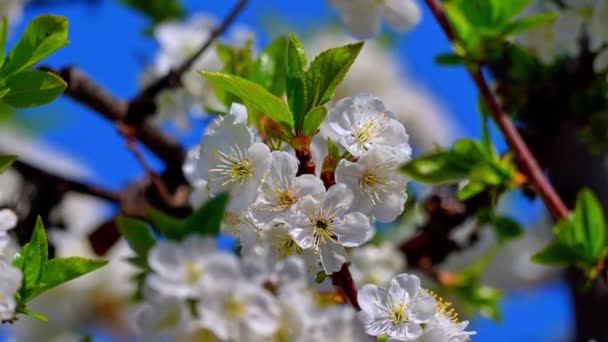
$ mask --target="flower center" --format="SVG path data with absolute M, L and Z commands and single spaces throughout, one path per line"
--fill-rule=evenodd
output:
M 191 284 L 193 284 L 197 283 L 200 279 L 202 275 L 202 271 L 200 267 L 193 262 L 190 261 L 186 263 L 185 268 L 185 277 L 187 282 Z
M 232 183 L 238 186 L 244 183 L 253 175 L 255 168 L 250 163 L 244 152 L 237 146 L 231 147 L 229 152 L 225 152 L 220 150 L 216 150 L 216 156 L 218 163 L 215 167 L 209 170 L 211 172 L 217 175 L 217 178 L 210 179 L 210 181 L 220 180 L 222 186 Z
M 227 316 L 234 319 L 242 317 L 245 314 L 246 310 L 246 306 L 244 302 L 233 297 L 228 299 L 224 302 L 224 309 L 226 313 Z
M 369 174 L 365 173 L 360 179 L 360 186 L 363 187 L 373 187 L 377 184 L 379 183 L 379 177 L 373 174 Z
M 283 259 L 289 256 L 294 255 L 299 255 L 303 253 L 303 251 L 295 242 L 289 235 L 279 237 L 275 246 L 275 252 L 279 258 Z
M 326 220 L 322 219 L 317 219 L 315 223 L 316 228 L 319 229 L 323 230 L 327 230 L 328 226 L 328 222 Z
M 364 145 L 370 142 L 374 138 L 377 133 L 377 129 L 378 125 L 376 119 L 371 118 L 357 131 L 356 131 L 354 136 L 357 143 L 361 145 Z
M 155 331 L 159 332 L 170 329 L 175 327 L 179 321 L 179 315 L 177 311 L 175 310 L 171 310 L 165 314 L 157 323 L 154 327 Z
M 285 191 L 285 192 L 278 190 L 276 190 L 279 205 L 284 209 L 286 209 L 290 207 L 297 202 L 297 199 L 293 196 L 291 192 Z
M 391 310 L 391 322 L 393 325 L 397 325 L 401 323 L 406 322 L 409 320 L 405 311 L 406 311 L 406 306 L 404 303 L 400 303 L 397 307 L 393 307 Z

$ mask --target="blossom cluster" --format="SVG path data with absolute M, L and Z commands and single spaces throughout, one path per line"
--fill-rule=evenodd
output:
M 9 209 L 2 209 L 0 212 L 0 322 L 13 320 L 15 316 L 16 304 L 15 296 L 21 285 L 23 277 L 22 271 L 13 266 L 11 262 L 12 258 L 8 258 L 5 254 L 7 248 L 11 241 L 7 232 L 16 226 L 17 220 L 16 214 Z
M 553 63 L 557 56 L 565 54 L 574 58 L 584 51 L 583 36 L 588 36 L 588 49 L 596 55 L 594 62 L 594 70 L 598 73 L 605 71 L 608 67 L 608 50 L 605 46 L 608 42 L 608 29 L 606 29 L 605 22 L 608 17 L 608 2 L 604 0 L 563 0 L 564 6 L 557 6 L 552 1 L 538 1 L 532 9 L 537 12 L 554 12 L 558 14 L 558 18 L 554 23 L 541 26 L 526 32 L 518 38 L 521 43 L 534 53 L 545 63 Z
M 398 171 L 398 166 L 410 158 L 411 151 L 405 129 L 384 106 L 381 100 L 365 93 L 354 99 L 346 98 L 338 102 L 328 115 L 323 130 L 341 148 L 345 157 L 338 162 L 335 171 L 335 184 L 324 184 L 320 177 L 309 174 L 298 175 L 298 160 L 291 149 L 271 151 L 269 147 L 258 139 L 247 123 L 247 110 L 243 105 L 233 104 L 229 115 L 217 119 L 203 136 L 199 152 L 187 164 L 186 171 L 199 189 L 198 199 L 229 191 L 231 200 L 223 227 L 224 231 L 238 236 L 245 252 L 253 250 L 260 244 L 272 244 L 278 258 L 299 254 L 307 256 L 309 270 L 316 271 L 319 262 L 326 274 L 336 273 L 348 259 L 346 248 L 357 247 L 370 240 L 374 233 L 372 221 L 391 222 L 402 213 L 406 199 L 406 180 Z
M 335 294 L 316 291 L 310 286 L 310 280 L 307 276 L 304 260 L 296 255 L 275 264 L 264 251 L 242 259 L 230 252 L 218 250 L 213 239 L 192 236 L 181 242 L 160 242 L 149 252 L 148 261 L 152 272 L 146 279 L 146 302 L 142 306 L 137 318 L 137 324 L 142 340 L 151 341 L 167 338 L 171 340 L 224 341 L 318 341 L 328 339 L 334 341 L 368 341 L 365 334 L 351 307 L 330 305 Z

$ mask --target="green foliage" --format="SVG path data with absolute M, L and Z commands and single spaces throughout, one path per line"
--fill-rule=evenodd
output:
M 588 272 L 590 278 L 597 277 L 598 265 L 602 263 L 606 257 L 607 246 L 606 223 L 601 205 L 591 191 L 585 189 L 580 192 L 577 198 L 576 207 L 569 217 L 558 222 L 553 229 L 553 233 L 556 238 L 553 242 L 535 254 L 532 258 L 535 263 L 558 266 L 564 266 L 575 265 Z
M 253 64 L 253 41 L 249 39 L 243 48 L 234 47 L 219 43 L 216 44 L 216 51 L 223 64 L 222 72 L 245 78 L 249 78 Z M 218 86 L 215 90 L 216 97 L 228 108 L 234 102 L 242 102 L 239 97 L 230 92 L 224 91 L 226 90 Z
M 152 20 L 152 25 L 154 26 L 162 22 L 173 19 L 178 19 L 184 16 L 185 12 L 179 0 L 118 0 L 123 4 L 139 12 Z
M 530 4 L 532 0 L 515 0 L 511 1 L 497 0 L 478 1 L 464 0 L 448 0 L 443 5 L 447 17 L 456 36 L 455 49 L 455 56 L 443 55 L 437 58 L 438 63 L 447 65 L 473 63 L 473 64 L 495 58 L 510 36 L 514 35 L 541 25 L 549 24 L 557 19 L 557 14 L 542 14 L 521 18 L 517 18 Z
M 220 46 L 218 52 L 225 65 L 223 73 L 200 71 L 201 75 L 211 81 L 215 86 L 219 100 L 227 106 L 237 100 L 248 106 L 251 121 L 259 125 L 258 120 L 262 114 L 281 125 L 289 131 L 277 134 L 284 140 L 290 142 L 293 135 L 304 135 L 310 137 L 316 133 L 320 124 L 326 115 L 328 110 L 321 108 L 334 97 L 336 88 L 340 84 L 362 48 L 363 43 L 352 44 L 324 51 L 314 59 L 307 70 L 307 63 L 302 43 L 292 34 L 287 37 L 278 37 L 265 49 L 255 61 L 250 64 L 250 56 L 240 57 L 240 63 L 251 66 L 248 72 L 240 72 L 230 69 L 233 60 L 228 49 Z M 287 106 L 284 105 L 282 97 L 285 93 L 287 100 Z M 231 93 L 234 97 L 227 97 L 225 93 Z M 260 127 L 261 132 L 268 127 Z
M 516 221 L 509 217 L 499 215 L 491 211 L 487 210 L 483 210 L 477 214 L 480 223 L 492 225 L 496 233 L 499 242 L 504 242 L 518 237 L 522 235 L 524 231 L 522 226 Z
M 423 183 L 435 184 L 456 183 L 468 177 L 467 182 L 463 185 L 458 194 L 459 199 L 466 200 L 489 188 L 495 188 L 506 189 L 510 187 L 515 170 L 509 158 L 499 159 L 492 147 L 470 139 L 459 139 L 450 150 L 440 150 L 415 158 L 402 167 L 402 171 L 411 178 Z
M 307 109 L 307 99 L 308 97 L 306 83 L 306 57 L 301 43 L 293 33 L 289 37 L 287 48 L 286 71 L 286 89 L 288 102 L 291 109 L 296 130 L 302 126 Z
M 304 118 L 303 131 L 304 135 L 309 136 L 314 136 L 327 115 L 328 111 L 325 106 L 319 106 L 309 111 Z
M 211 199 L 203 206 L 183 220 L 172 217 L 157 210 L 147 210 L 146 214 L 154 228 L 163 235 L 169 239 L 176 240 L 181 240 L 193 234 L 197 234 L 205 236 L 215 236 L 219 234 L 222 222 L 229 198 L 228 193 L 223 193 L 218 195 Z
M 0 155 L 0 174 L 7 170 L 17 158 L 17 156 L 15 155 Z
M 131 247 L 143 261 L 147 260 L 147 256 L 150 249 L 155 245 L 156 241 L 152 235 L 150 229 L 146 223 L 142 221 L 121 215 L 116 218 L 116 223 L 119 231 L 125 238 Z
M 63 93 L 68 84 L 60 77 L 52 73 L 38 70 L 29 70 L 21 72 L 7 78 L 4 85 L 9 90 L 1 99 L 1 101 L 15 108 L 26 108 L 40 106 L 49 103 Z
M 4 103 L 16 108 L 25 108 L 44 105 L 50 102 L 63 93 L 67 85 L 61 78 L 51 73 L 38 70 L 28 70 L 33 66 L 68 43 L 67 38 L 68 22 L 66 18 L 49 15 L 43 15 L 36 18 L 29 24 L 20 40 L 11 50 L 4 60 L 4 53 L 6 41 L 6 25 L 4 21 L 0 35 L 0 103 Z
M 50 289 L 93 271 L 105 265 L 106 261 L 91 260 L 77 257 L 48 259 L 48 244 L 44 226 L 41 219 L 38 219 L 30 241 L 24 245 L 16 255 L 13 261 L 13 265 L 21 270 L 23 274 L 23 282 L 17 296 L 18 303 L 19 307 L 18 311 L 29 315 L 38 319 L 43 319 L 44 316 L 33 313 L 27 309 L 26 304 L 27 302 Z
M 319 55 L 312 61 L 307 73 L 307 93 L 309 97 L 307 108 L 312 108 L 326 104 L 334 97 L 336 89 L 343 80 L 360 52 L 364 43 L 362 42 L 326 50 Z
M 288 127 L 293 127 L 293 118 L 289 109 L 280 98 L 277 97 L 263 87 L 256 83 L 240 77 L 224 73 L 219 72 L 199 71 L 199 74 L 213 83 L 216 88 L 218 87 L 234 94 L 268 116 L 272 120 Z
M 287 43 L 288 41 L 286 37 L 278 37 L 262 51 L 252 66 L 252 73 L 251 80 L 261 85 L 272 93 L 277 96 L 282 96 L 285 91 L 286 67 L 285 69 L 287 50 Z

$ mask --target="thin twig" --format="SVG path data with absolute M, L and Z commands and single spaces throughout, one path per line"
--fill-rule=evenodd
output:
M 562 219 L 568 216 L 569 210 L 545 176 L 541 168 L 521 136 L 509 118 L 501 109 L 494 95 L 490 89 L 484 77 L 480 68 L 475 69 L 469 69 L 469 73 L 480 92 L 482 97 L 488 108 L 494 120 L 502 132 L 510 147 L 513 150 L 530 181 L 537 190 L 550 211 L 557 220 Z M 440 3 L 436 0 L 425 0 L 450 42 L 454 42 L 456 38 L 452 29 L 441 7 Z
M 212 45 L 232 24 L 247 4 L 249 0 L 240 0 L 238 2 L 218 27 L 213 30 L 208 38 L 196 52 L 179 66 L 170 70 L 168 73 L 151 84 L 130 101 L 128 113 L 124 121 L 129 124 L 136 124 L 144 120 L 156 111 L 154 101 L 156 97 L 162 90 L 179 86 L 182 75 L 190 69 L 199 57 L 209 49 Z

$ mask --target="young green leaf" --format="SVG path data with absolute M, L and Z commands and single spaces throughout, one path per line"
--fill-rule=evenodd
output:
M 234 94 L 243 99 L 265 114 L 271 119 L 276 122 L 291 128 L 294 124 L 293 118 L 289 109 L 283 101 L 258 84 L 240 77 L 223 73 L 206 71 L 197 71 L 201 76 L 207 79 L 216 86 Z
M 314 59 L 311 64 L 306 75 L 307 85 L 308 103 L 307 108 L 313 108 L 327 103 L 332 99 L 338 86 L 344 79 L 348 71 L 354 62 L 365 43 L 361 42 L 327 50 L 323 52 Z
M 461 66 L 466 64 L 467 60 L 463 57 L 453 53 L 442 53 L 444 54 L 437 55 L 434 59 L 435 63 L 440 65 L 447 66 Z
M 457 191 L 457 199 L 460 201 L 465 201 L 479 194 L 488 188 L 485 183 L 477 181 L 469 181 Z
M 524 231 L 520 224 L 514 220 L 508 217 L 504 216 L 497 216 L 492 216 L 491 223 L 494 228 L 498 238 L 499 242 L 502 242 L 516 238 L 522 235 Z
M 26 108 L 44 105 L 52 101 L 64 92 L 68 84 L 60 77 L 52 73 L 38 70 L 29 70 L 15 74 L 7 79 L 5 85 L 10 91 L 0 99 L 0 101 L 17 108 Z
M 92 260 L 79 257 L 70 257 L 66 258 L 58 258 L 48 261 L 45 265 L 37 285 L 33 292 L 31 292 L 27 298 L 23 298 L 23 300 L 27 301 L 55 287 L 98 269 L 107 264 L 107 261 L 99 260 Z
M 404 165 L 401 169 L 408 176 L 420 182 L 433 184 L 450 183 L 457 182 L 466 177 L 470 171 L 470 167 L 464 166 L 454 162 L 450 156 L 450 152 L 441 151 L 439 152 L 435 152 L 416 158 Z
M 3 17 L 2 20 L 0 27 L 0 67 L 1 67 L 4 61 L 6 50 L 6 45 L 8 33 L 8 22 L 7 17 Z
M 517 35 L 528 30 L 535 28 L 539 26 L 551 24 L 556 21 L 558 17 L 558 13 L 542 13 L 516 20 L 508 25 L 505 33 L 508 35 Z
M 185 220 L 183 224 L 184 229 L 183 230 L 185 235 L 193 233 L 210 236 L 215 236 L 219 233 L 222 221 L 224 217 L 225 210 L 228 204 L 229 197 L 229 193 L 222 193 L 209 200 L 205 205 L 196 211 Z
M 47 237 L 42 219 L 39 216 L 30 241 L 24 245 L 21 249 L 15 256 L 13 262 L 14 266 L 22 270 L 24 276 L 22 288 L 20 290 L 21 298 L 24 299 L 36 285 L 45 265 L 48 260 L 48 252 Z
M 44 315 L 40 313 L 34 312 L 30 310 L 24 305 L 20 305 L 16 310 L 17 313 L 20 313 L 42 322 L 48 322 L 48 318 Z
M 59 49 L 67 45 L 68 21 L 65 17 L 50 15 L 43 15 L 32 20 L 25 30 L 20 40 L 11 50 L 0 70 L 0 75 L 7 77 L 21 71 L 26 70 Z
M 283 36 L 277 38 L 268 46 L 262 51 L 252 66 L 252 81 L 261 85 L 276 96 L 282 96 L 285 91 L 286 68 L 287 38 Z
M 0 174 L 1 174 L 5 171 L 11 166 L 13 162 L 17 160 L 17 156 L 15 155 L 0 155 Z
M 304 135 L 311 137 L 315 135 L 326 116 L 328 112 L 327 108 L 324 106 L 320 106 L 313 109 L 307 113 L 304 119 L 303 130 Z
M 286 89 L 289 106 L 293 115 L 293 119 L 296 129 L 301 129 L 307 109 L 308 96 L 306 84 L 306 74 L 305 70 L 306 64 L 306 58 L 301 43 L 294 34 L 290 34 L 287 45 L 286 66 Z
M 576 264 L 580 258 L 577 253 L 567 246 L 563 244 L 558 241 L 554 241 L 545 247 L 534 254 L 531 258 L 532 262 L 539 264 L 545 265 L 556 266 L 566 266 Z
M 145 213 L 154 228 L 168 239 L 178 240 L 183 237 L 183 222 L 179 219 L 168 215 L 161 211 L 157 210 L 153 208 L 148 208 Z
M 584 253 L 589 259 L 589 261 L 597 260 L 600 256 L 606 244 L 606 224 L 604 218 L 604 213 L 602 207 L 597 198 L 590 190 L 584 189 L 578 194 L 574 214 L 574 228 L 577 237 L 577 241 L 584 246 Z
M 152 235 L 148 226 L 145 222 L 121 215 L 116 218 L 116 223 L 119 231 L 125 238 L 131 247 L 136 253 L 136 254 L 145 260 L 150 249 L 155 245 L 156 241 Z

